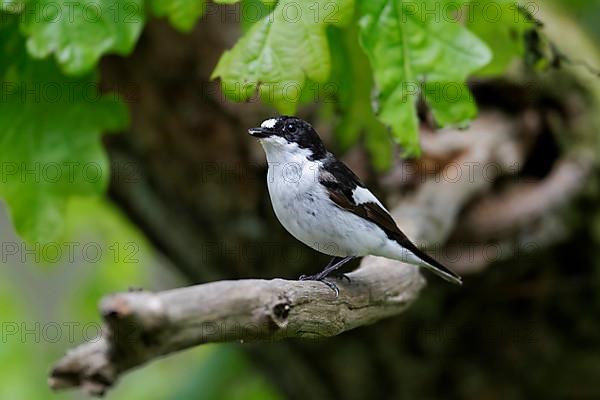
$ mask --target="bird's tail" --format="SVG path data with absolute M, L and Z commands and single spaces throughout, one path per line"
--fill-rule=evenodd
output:
M 423 251 L 419 249 L 411 243 L 408 245 L 405 241 L 403 244 L 405 248 L 411 252 L 418 260 L 414 260 L 421 266 L 423 266 L 443 279 L 447 281 L 455 284 L 462 285 L 462 278 L 458 275 L 427 254 Z
M 443 279 L 447 281 L 455 284 L 462 285 L 462 278 L 458 275 L 449 269 L 445 267 L 440 263 L 436 261 L 436 265 L 432 265 L 432 262 L 426 262 L 424 261 L 421 265 L 437 275 Z

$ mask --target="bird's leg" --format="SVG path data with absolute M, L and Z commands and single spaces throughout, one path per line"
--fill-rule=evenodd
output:
M 316 280 L 320 280 L 330 275 L 335 275 L 339 277 L 342 277 L 349 280 L 349 278 L 344 274 L 337 272 L 337 270 L 347 263 L 351 261 L 357 257 L 354 256 L 343 257 L 333 257 L 332 259 L 322 272 L 316 275 Z
M 354 256 L 349 256 L 347 257 L 333 257 L 323 271 L 315 275 L 308 276 L 304 275 L 300 276 L 299 280 L 311 280 L 320 281 L 324 283 L 331 288 L 336 292 L 336 298 L 339 294 L 339 290 L 335 284 L 325 279 L 330 275 L 335 274 L 338 269 L 347 263 L 355 258 Z M 336 275 L 339 277 L 344 278 L 350 281 L 350 280 L 345 274 L 337 273 Z
M 304 275 L 300 276 L 299 280 L 320 280 L 332 274 L 338 269 L 347 263 L 355 258 L 353 255 L 348 257 L 333 257 L 328 264 L 320 273 L 313 275 L 307 276 L 309 275 Z

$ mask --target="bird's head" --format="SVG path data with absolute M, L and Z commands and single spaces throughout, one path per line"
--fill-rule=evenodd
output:
M 305 152 L 310 159 L 322 159 L 327 153 L 327 152 L 319 136 L 312 126 L 307 122 L 299 118 L 290 116 L 281 116 L 263 121 L 259 127 L 249 129 L 248 133 L 260 141 L 267 155 L 285 155 L 286 153 L 293 154 Z

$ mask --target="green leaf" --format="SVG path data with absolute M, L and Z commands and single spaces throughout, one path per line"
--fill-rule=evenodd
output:
M 372 74 L 370 69 L 368 60 L 360 48 L 357 41 L 357 30 L 353 28 L 342 31 L 337 29 L 331 29 L 328 36 L 331 43 L 333 67 L 331 81 L 333 91 L 337 96 L 337 106 L 341 117 L 335 128 L 335 134 L 338 145 L 344 150 L 348 149 L 364 136 L 366 148 L 369 152 L 374 167 L 380 171 L 385 170 L 391 166 L 392 158 L 392 142 L 386 127 L 378 120 L 373 112 L 370 101 L 371 91 L 373 84 Z
M 210 78 L 221 78 L 223 91 L 227 97 L 235 101 L 244 101 L 251 97 L 257 89 L 261 100 L 275 106 L 281 113 L 294 114 L 300 98 L 296 94 L 301 92 L 308 79 L 318 83 L 325 83 L 330 76 L 331 62 L 325 30 L 327 25 L 341 26 L 350 20 L 353 12 L 353 0 L 322 0 L 298 2 L 294 0 L 281 0 L 269 15 L 253 25 L 231 50 L 224 53 Z
M 23 55 L 22 52 L 23 42 L 22 38 L 18 33 L 18 16 L 0 14 L 0 84 L 3 84 L 10 66 L 14 65 Z M 3 89 L 0 93 L 4 93 L 4 85 Z M 6 55 L 10 55 L 12 57 L 4 56 Z
M 455 125 L 462 127 L 466 127 L 475 117 L 477 113 L 477 107 L 468 87 L 464 83 L 450 82 L 433 82 L 427 81 L 422 86 L 422 93 L 433 114 L 436 121 L 440 126 Z
M 63 214 L 68 200 L 73 196 L 89 196 L 104 193 L 107 184 L 109 171 L 108 161 L 101 144 L 101 132 L 105 130 L 113 131 L 125 128 L 128 122 L 127 109 L 121 101 L 111 96 L 100 96 L 96 90 L 96 80 L 92 74 L 77 78 L 68 78 L 62 75 L 52 60 L 36 61 L 29 58 L 22 47 L 11 45 L 0 47 L 1 59 L 13 60 L 12 64 L 0 64 L 0 75 L 3 87 L 0 115 L 0 195 L 6 203 L 17 231 L 22 237 L 31 242 L 45 242 L 56 239 L 60 235 L 63 223 Z M 19 34 L 15 29 L 1 29 L 0 34 L 0 44 L 17 43 Z
M 534 27 L 535 23 L 527 19 L 517 8 L 517 3 L 513 0 L 483 0 L 477 4 L 465 18 L 466 26 L 490 47 L 493 53 L 493 61 L 477 72 L 477 76 L 496 76 L 504 74 L 516 58 L 525 55 L 525 32 Z
M 131 52 L 144 24 L 143 0 L 120 1 L 116 0 L 83 0 L 74 2 L 69 0 L 37 0 L 27 4 L 28 9 L 22 15 L 22 31 L 28 36 L 27 47 L 29 54 L 36 58 L 44 58 L 53 53 L 63 71 L 68 74 L 81 74 L 91 71 L 103 54 L 112 53 L 126 55 Z
M 272 12 L 276 4 L 270 4 L 267 2 L 260 0 L 241 0 L 241 22 L 242 32 L 244 33 L 248 32 L 253 25 Z
M 191 31 L 197 21 L 204 13 L 206 9 L 206 5 L 205 0 L 151 0 L 150 5 L 152 12 L 159 17 L 168 17 L 170 24 L 182 32 L 187 32 Z
M 452 123 L 464 125 L 475 116 L 475 108 L 472 99 L 465 92 L 453 99 L 446 98 L 444 94 L 449 85 L 459 85 L 466 90 L 464 83 L 468 75 L 481 68 L 491 60 L 491 53 L 487 46 L 473 34 L 461 25 L 441 17 L 439 13 L 432 15 L 426 11 L 435 9 L 438 0 L 403 1 L 399 0 L 361 0 L 360 42 L 370 61 L 377 89 L 378 117 L 385 124 L 391 126 L 394 138 L 403 146 L 406 155 L 415 155 L 419 153 L 418 131 L 419 123 L 416 107 L 419 96 L 427 89 L 423 94 L 440 124 L 445 125 Z

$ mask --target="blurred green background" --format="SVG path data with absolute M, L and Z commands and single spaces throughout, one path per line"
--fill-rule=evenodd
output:
M 151 248 L 141 235 L 108 203 L 101 200 L 80 199 L 69 203 L 67 232 L 62 242 L 46 246 L 42 251 L 20 241 L 15 235 L 4 211 L 0 213 L 0 243 L 4 244 L 0 273 L 0 399 L 70 399 L 85 398 L 78 391 L 54 394 L 44 385 L 50 366 L 67 349 L 99 334 L 97 303 L 104 294 L 138 286 L 157 291 L 186 284 Z M 240 350 L 241 344 L 208 345 L 163 359 L 126 376 L 110 394 L 111 399 L 278 399 L 283 398 L 253 367 Z M 545 346 L 544 350 L 534 354 L 545 354 L 549 359 L 537 360 L 541 365 L 551 362 L 553 354 L 571 352 L 572 358 L 558 358 L 566 374 L 556 376 L 556 383 L 538 382 L 532 376 L 531 385 L 550 386 L 573 385 L 567 376 L 577 376 L 580 371 L 595 370 L 600 377 L 600 358 L 598 351 L 600 326 L 596 315 L 574 315 L 580 307 L 600 307 L 600 272 L 600 258 L 596 255 L 597 264 L 581 272 L 587 282 L 565 286 L 565 293 L 555 293 L 551 304 L 537 304 L 542 324 L 548 321 L 542 316 L 551 312 L 554 319 L 566 325 L 578 325 L 571 339 L 555 335 L 560 326 L 548 326 L 548 335 L 537 325 L 540 342 L 531 346 Z M 441 286 L 432 284 L 432 288 L 404 317 L 407 329 L 418 328 L 420 332 L 431 332 L 436 325 L 430 322 L 441 318 L 439 303 L 464 301 L 470 295 L 463 293 L 462 301 L 446 294 Z M 600 2 L 587 0 L 553 1 L 565 7 L 592 34 L 600 41 Z M 503 369 L 509 388 L 512 374 L 527 373 L 526 356 L 516 354 L 512 359 L 508 356 L 503 364 L 491 364 L 486 367 Z M 426 377 L 427 357 L 415 357 L 407 354 L 407 372 L 401 378 L 411 382 L 411 375 L 421 371 Z M 490 272 L 478 282 L 482 291 L 494 286 L 497 280 L 508 279 L 505 272 Z M 464 367 L 466 384 L 475 387 L 485 384 L 485 377 L 471 373 L 475 369 L 458 363 L 455 368 Z M 510 303 L 512 309 L 519 309 L 522 298 L 516 294 L 497 301 L 503 307 Z M 464 337 L 465 341 L 483 353 L 493 351 L 475 338 Z M 522 266 L 514 275 L 526 276 L 532 273 L 531 260 L 524 260 Z M 71 258 L 66 243 L 79 243 Z M 519 314 L 505 326 L 518 326 Z M 533 259 L 535 263 L 546 262 L 550 265 L 558 260 Z M 435 355 L 456 356 L 452 351 L 441 353 L 431 350 Z M 560 393 L 552 392 L 546 398 L 564 398 Z M 583 390 L 580 398 L 590 398 L 590 392 Z M 498 314 L 498 326 L 508 316 Z M 461 315 L 454 315 L 455 324 L 460 324 Z M 55 260 L 57 247 L 63 256 Z M 406 398 L 411 398 L 409 382 Z M 581 260 L 587 259 L 585 254 L 579 254 Z M 468 312 L 468 304 L 464 304 L 463 311 Z M 490 303 L 492 310 L 497 304 Z
M 166 289 L 185 285 L 184 281 L 172 274 L 172 269 L 159 260 L 144 239 L 111 205 L 101 200 L 78 199 L 70 202 L 66 234 L 61 242 L 51 242 L 39 247 L 20 241 L 15 235 L 4 211 L 0 217 L 0 241 L 3 245 L 0 275 L 0 361 L 0 399 L 70 399 L 87 398 L 77 391 L 54 394 L 44 385 L 51 365 L 69 348 L 86 340 L 94 340 L 100 332 L 97 305 L 100 298 L 108 293 L 136 288 Z M 207 345 L 161 360 L 132 374 L 121 382 L 111 394 L 111 398 L 148 399 L 277 399 L 281 398 L 250 365 L 236 345 Z

